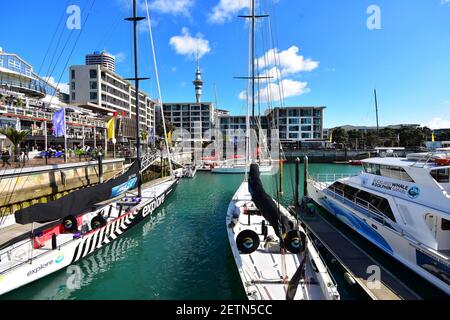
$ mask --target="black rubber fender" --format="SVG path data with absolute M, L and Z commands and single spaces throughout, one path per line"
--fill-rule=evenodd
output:
M 251 230 L 243 230 L 237 235 L 236 240 L 237 246 L 240 252 L 245 254 L 249 254 L 257 250 L 258 246 L 259 248 L 260 241 L 259 237 L 257 233 Z
M 288 251 L 295 254 L 302 253 L 306 248 L 307 240 L 306 235 L 304 232 L 297 230 L 292 230 L 287 233 L 287 234 L 284 240 L 285 246 Z
M 74 216 L 70 215 L 63 218 L 62 223 L 63 227 L 66 232 L 73 232 L 77 230 L 78 228 L 78 224 L 77 220 Z
M 102 227 L 106 225 L 106 223 L 107 223 L 105 219 L 102 215 L 98 215 L 93 218 L 92 219 L 90 225 L 92 230 L 94 230 Z

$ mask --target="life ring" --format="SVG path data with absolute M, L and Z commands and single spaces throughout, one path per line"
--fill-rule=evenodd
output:
M 91 221 L 90 225 L 92 230 L 94 230 L 102 227 L 106 225 L 107 222 L 106 221 L 103 216 L 99 215 L 96 215 Z
M 77 219 L 73 216 L 69 215 L 62 220 L 62 225 L 65 231 L 68 232 L 73 232 L 77 230 L 78 228 L 78 224 Z
M 435 164 L 436 164 L 440 166 L 446 166 L 450 165 L 450 158 L 435 158 L 434 160 Z
M 240 252 L 245 254 L 249 254 L 255 251 L 259 247 L 260 241 L 259 237 L 257 233 L 251 230 L 245 230 L 241 232 L 237 236 L 236 240 L 237 246 Z
M 305 233 L 298 230 L 292 230 L 287 233 L 287 234 L 284 240 L 285 246 L 288 251 L 292 253 L 297 254 L 303 252 L 306 248 L 306 243 L 307 239 Z

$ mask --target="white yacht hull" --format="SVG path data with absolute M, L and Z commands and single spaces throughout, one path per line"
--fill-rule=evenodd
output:
M 38 249 L 32 249 L 34 242 L 27 239 L 5 248 L 0 251 L 0 295 L 8 292 L 42 278 L 66 267 L 87 256 L 116 239 L 131 228 L 152 215 L 158 207 L 162 205 L 167 197 L 180 181 L 176 179 L 163 182 L 154 186 L 142 190 L 142 200 L 121 214 L 123 205 L 116 205 L 120 202 L 110 204 L 94 212 L 88 213 L 79 218 L 83 221 L 89 221 L 103 210 L 109 210 L 111 218 L 103 227 L 91 230 L 77 237 L 72 233 L 62 233 L 57 236 L 58 247 L 52 250 L 51 239 L 45 242 L 44 246 Z
M 285 300 L 288 282 L 297 270 L 305 254 L 280 253 L 280 249 L 268 252 L 264 246 L 264 237 L 261 231 L 261 226 L 264 219 L 261 215 L 251 215 L 251 225 L 248 225 L 248 215 L 243 213 L 244 208 L 254 206 L 248 188 L 248 183 L 244 182 L 237 191 L 229 205 L 226 220 L 227 230 L 231 248 L 245 292 L 249 300 Z M 308 241 L 307 249 L 306 278 L 310 279 L 309 283 L 300 282 L 294 300 L 339 300 L 339 294 L 327 269 L 311 241 Z M 239 251 L 236 240 L 239 232 L 249 229 L 255 231 L 259 236 L 261 241 L 258 249 L 250 254 L 244 254 Z M 273 228 L 267 224 L 269 237 L 275 235 Z M 280 206 L 280 211 L 287 216 L 290 216 L 286 209 Z M 313 262 L 317 269 L 313 270 Z
M 249 171 L 249 166 L 241 165 L 231 165 L 229 166 L 218 166 L 211 169 L 212 174 L 213 173 L 224 174 L 244 174 Z M 260 173 L 264 175 L 272 175 L 276 174 L 276 170 L 274 166 L 270 165 L 263 165 L 259 167 Z
M 312 180 L 308 180 L 308 195 L 327 212 L 333 215 L 348 226 L 382 250 L 390 255 L 434 285 L 450 295 L 450 274 L 449 259 L 443 255 L 424 246 L 405 235 L 386 225 L 351 206 L 325 193 L 322 185 L 314 183 Z

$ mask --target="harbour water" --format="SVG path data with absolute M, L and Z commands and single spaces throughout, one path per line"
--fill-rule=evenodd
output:
M 136 227 L 114 242 L 68 268 L 19 289 L 1 297 L 1 299 L 246 299 L 230 249 L 225 228 L 225 217 L 229 201 L 243 179 L 243 175 L 216 175 L 199 171 L 194 179 L 183 179 L 175 191 L 166 202 L 158 214 L 150 220 Z M 353 166 L 324 164 L 310 164 L 310 173 L 336 173 L 351 174 L 359 172 L 362 168 Z M 285 165 L 282 203 L 292 205 L 294 182 L 294 164 Z M 360 299 L 345 284 L 339 275 L 335 275 L 343 299 Z M 278 178 L 263 175 L 263 180 L 268 192 L 276 192 Z

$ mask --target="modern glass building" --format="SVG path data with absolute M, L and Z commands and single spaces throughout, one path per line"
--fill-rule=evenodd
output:
M 28 96 L 38 98 L 42 98 L 48 95 L 54 95 L 59 93 L 56 87 L 50 84 L 34 72 L 32 66 L 16 54 L 5 53 L 0 48 L 0 88 L 25 94 Z

